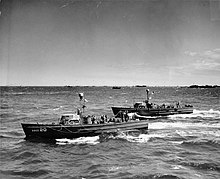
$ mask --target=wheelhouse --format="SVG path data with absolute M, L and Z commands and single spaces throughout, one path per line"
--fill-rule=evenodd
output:
M 80 123 L 80 116 L 76 114 L 64 114 L 62 115 L 61 116 L 59 122 L 59 124 L 64 125 L 79 125 Z

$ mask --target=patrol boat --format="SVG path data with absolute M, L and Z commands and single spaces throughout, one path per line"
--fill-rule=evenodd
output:
M 93 136 L 102 135 L 106 133 L 114 133 L 118 131 L 124 131 L 137 130 L 141 132 L 139 133 L 147 133 L 148 127 L 148 121 L 126 120 L 123 121 L 119 120 L 96 120 L 100 122 L 96 122 L 94 121 L 91 123 L 88 116 L 84 116 L 79 112 L 75 113 L 69 113 L 61 115 L 61 116 L 57 124 L 53 123 L 52 124 L 26 123 L 21 123 L 24 132 L 26 136 L 26 139 L 36 138 L 41 139 L 59 139 L 64 138 L 71 139 L 81 137 L 88 137 Z
M 179 114 L 188 114 L 193 113 L 193 106 L 189 104 L 181 105 L 178 101 L 176 104 L 172 105 L 165 105 L 167 104 L 159 105 L 153 104 L 149 102 L 149 89 L 147 89 L 146 91 L 147 97 L 146 95 L 146 100 L 142 102 L 136 102 L 133 107 L 114 106 L 112 108 L 113 114 L 117 117 L 121 116 L 122 113 L 133 113 L 140 118 L 143 117 L 142 119 L 144 119 L 144 117 L 149 117 L 154 116 L 152 117 L 161 116 L 165 116 Z

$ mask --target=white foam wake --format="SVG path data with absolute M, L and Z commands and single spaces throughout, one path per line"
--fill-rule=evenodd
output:
M 207 130 L 184 130 L 186 131 L 181 130 L 177 130 L 175 131 L 176 133 L 177 134 L 182 137 L 194 136 L 203 137 L 203 138 L 207 137 L 218 138 L 220 139 L 220 130 L 215 130 L 211 131 Z
M 124 139 L 130 142 L 145 143 L 149 141 L 150 137 L 149 135 L 145 134 L 140 134 L 140 135 L 136 137 L 137 136 L 125 135 L 119 135 L 114 138 L 116 139 L 120 139 L 118 138 Z
M 203 117 L 220 117 L 220 111 L 219 110 L 215 110 L 212 109 L 208 110 L 195 110 L 194 109 L 193 114 L 196 115 Z
M 174 122 L 176 123 L 172 122 L 155 122 L 153 123 L 149 123 L 149 124 L 148 128 L 151 129 L 163 129 L 180 128 L 219 128 L 220 130 L 220 123 L 214 124 L 209 124 L 200 122 L 196 123 L 186 122 L 188 123 L 184 122 Z
M 99 136 L 96 136 L 92 137 L 82 137 L 74 139 L 56 139 L 56 144 L 62 145 L 71 144 L 89 144 L 94 145 L 98 143 L 99 143 Z
M 220 119 L 220 111 L 218 110 L 212 110 L 214 109 L 206 110 L 198 110 L 194 109 L 193 112 L 194 113 L 188 114 L 182 114 L 172 115 L 168 116 L 172 119 L 179 118 L 193 118 L 197 117 L 206 118 L 211 118 Z
M 152 138 L 163 138 L 167 135 L 165 134 L 140 134 L 139 136 L 135 136 L 129 135 L 122 134 L 118 135 L 112 138 L 115 139 L 124 139 L 128 141 L 128 142 L 141 143 L 145 143 L 150 142 L 148 141 Z

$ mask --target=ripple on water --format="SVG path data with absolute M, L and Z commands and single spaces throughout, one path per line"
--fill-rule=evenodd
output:
M 202 163 L 196 162 L 181 162 L 180 164 L 184 166 L 192 167 L 199 170 L 208 170 L 220 172 L 220 165 L 216 163 L 210 163 L 206 162 Z
M 50 173 L 50 170 L 43 169 L 37 170 L 33 170 L 29 169 L 27 170 L 11 170 L 1 171 L 3 175 L 4 174 L 5 176 L 9 176 L 22 177 L 33 178 L 42 176 L 46 177 L 45 176 Z
M 204 139 L 197 139 L 185 141 L 183 141 L 181 145 L 192 148 L 195 147 L 203 147 L 203 148 L 205 147 L 211 149 L 215 148 L 219 149 L 220 145 L 220 140 L 216 138 L 210 139 L 212 138 L 206 139 L 202 138 Z

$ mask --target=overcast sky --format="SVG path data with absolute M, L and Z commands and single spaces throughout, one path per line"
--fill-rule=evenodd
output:
M 0 19 L 0 53 L 0 85 L 44 85 L 48 86 L 77 85 L 111 85 L 129 85 L 170 86 L 175 86 L 197 84 L 216 84 L 220 85 L 220 1 L 172 0 L 98 0 L 17 0 L 2 0 Z

